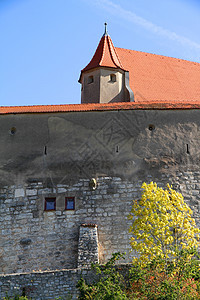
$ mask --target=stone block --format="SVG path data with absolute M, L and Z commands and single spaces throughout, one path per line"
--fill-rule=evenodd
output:
M 18 188 L 20 189 L 15 189 L 15 193 L 14 196 L 15 198 L 24 197 L 25 196 L 25 192 L 23 188 Z
M 57 189 L 57 192 L 60 193 L 66 193 L 66 188 L 63 188 L 61 187 Z
M 103 213 L 104 211 L 105 210 L 101 208 L 97 208 L 96 211 L 98 213 Z
M 62 212 L 60 211 L 56 211 L 56 215 L 59 216 L 63 215 L 62 214 Z
M 44 188 L 46 189 L 42 189 L 38 190 L 38 194 L 42 195 L 40 194 L 44 195 L 47 194 L 51 194 L 52 193 L 52 189 L 48 188 Z
M 29 196 L 33 196 L 37 195 L 37 189 L 26 189 L 26 195 Z
M 192 195 L 195 196 L 199 194 L 199 190 L 192 190 Z

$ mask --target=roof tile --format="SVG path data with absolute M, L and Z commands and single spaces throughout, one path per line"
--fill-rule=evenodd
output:
M 99 43 L 95 53 L 93 57 L 87 66 L 83 69 L 82 69 L 81 73 L 90 70 L 94 68 L 101 67 L 99 66 L 103 67 L 119 68 L 123 70 L 125 70 L 124 69 L 117 53 L 111 39 L 109 35 L 105 34 L 104 34 L 101 39 Z
M 129 70 L 129 74 L 130 86 L 133 91 L 135 102 L 151 102 L 155 101 L 164 102 L 170 102 L 171 100 L 179 102 L 200 101 L 200 64 L 193 62 L 170 57 L 169 57 L 131 50 L 120 48 L 115 48 L 125 69 Z
M 148 102 L 150 101 L 143 102 L 145 101 L 139 102 L 130 102 L 112 103 L 98 104 L 100 103 L 84 104 L 79 104 L 57 105 L 45 105 L 23 106 L 0 107 L 0 114 L 14 114 L 37 113 L 52 113 L 67 112 L 96 111 L 100 111 L 123 110 L 152 110 L 159 109 L 157 110 L 170 109 L 200 109 L 200 99 L 199 101 L 177 102 L 179 101 L 161 102 L 156 101 Z

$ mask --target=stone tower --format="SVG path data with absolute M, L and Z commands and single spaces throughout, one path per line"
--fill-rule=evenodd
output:
M 105 24 L 105 32 L 102 37 L 97 48 L 95 53 L 93 57 L 89 63 L 81 72 L 79 80 L 81 84 L 81 103 L 98 103 L 121 102 L 127 102 L 134 101 L 133 93 L 129 86 L 129 72 L 124 69 L 119 57 L 110 37 L 107 32 L 106 23 Z

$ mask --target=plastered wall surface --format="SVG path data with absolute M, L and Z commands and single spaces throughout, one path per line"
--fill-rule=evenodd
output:
M 82 75 L 81 84 L 81 103 L 99 103 L 100 101 L 100 76 L 101 70 L 97 69 L 95 69 Z M 93 82 L 89 83 L 89 76 L 93 76 Z
M 1 142 L 0 155 L 0 183 L 1 187 L 41 181 L 48 186 L 65 183 L 72 185 L 80 179 L 89 179 L 94 176 L 117 176 L 131 181 L 140 178 L 144 178 L 149 174 L 160 174 L 169 169 L 171 173 L 178 169 L 188 168 L 188 164 L 198 169 L 200 143 L 199 136 L 199 110 L 159 110 L 155 111 L 131 110 L 133 111 L 78 112 L 43 114 L 29 114 L 3 115 L 0 119 L 1 130 L 0 135 Z M 12 135 L 9 130 L 14 127 L 16 131 Z M 155 130 L 149 130 L 151 124 Z
M 98 69 L 94 69 L 82 74 L 81 103 L 99 103 L 120 102 L 129 101 L 129 95 L 125 94 L 125 80 L 124 71 L 119 69 L 105 68 Z M 112 82 L 110 76 L 111 74 L 116 76 L 116 81 Z M 90 82 L 89 77 L 93 76 L 93 82 Z
M 100 71 L 100 92 L 101 90 L 100 97 L 100 103 L 105 103 L 105 98 L 107 103 L 112 102 L 119 102 L 124 101 L 125 97 L 125 81 L 124 72 L 120 70 L 116 70 L 102 69 Z M 113 74 L 116 76 L 116 81 L 114 82 L 113 83 L 110 79 L 110 75 Z

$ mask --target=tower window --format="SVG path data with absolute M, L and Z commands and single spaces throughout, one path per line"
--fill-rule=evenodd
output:
M 94 77 L 93 76 L 89 76 L 88 79 L 88 84 L 90 84 L 94 82 Z
M 116 75 L 115 74 L 111 74 L 110 77 L 110 81 L 112 82 L 116 82 Z
M 56 209 L 56 198 L 54 197 L 50 198 L 45 198 L 45 211 L 57 210 Z
M 75 198 L 73 197 L 66 197 L 65 200 L 65 209 L 68 210 L 75 210 Z

